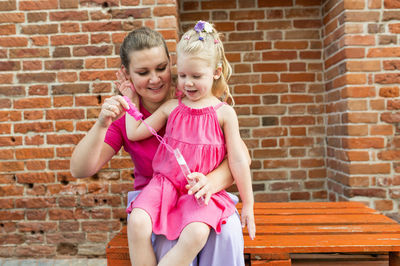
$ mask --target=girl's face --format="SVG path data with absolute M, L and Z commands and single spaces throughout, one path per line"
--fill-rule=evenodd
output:
M 142 103 L 147 110 L 153 112 L 165 101 L 171 88 L 171 76 L 170 63 L 164 48 L 162 45 L 158 47 L 155 47 L 138 51 L 134 51 L 129 54 L 130 58 L 129 72 L 129 76 L 137 92 L 141 97 Z
M 177 61 L 178 83 L 178 89 L 183 92 L 188 99 L 192 101 L 197 101 L 204 98 L 212 96 L 212 89 L 214 78 L 219 78 L 218 71 L 214 68 L 210 66 L 208 61 L 197 56 L 188 55 L 184 54 L 179 55 Z

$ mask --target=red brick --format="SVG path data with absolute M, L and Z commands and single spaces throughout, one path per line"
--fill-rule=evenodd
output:
M 383 62 L 383 66 L 385 70 L 393 70 L 400 69 L 400 60 L 384 60 Z
M 381 120 L 388 123 L 399 123 L 400 121 L 400 113 L 382 113 L 380 117 Z
M 35 160 L 33 161 L 28 161 L 26 162 L 26 166 L 27 170 L 45 170 L 46 168 L 46 161 L 41 161 Z
M 287 128 L 279 127 L 269 127 L 271 128 L 266 128 L 254 129 L 253 132 L 253 137 L 264 137 L 262 138 L 268 137 L 285 136 L 289 135 L 288 134 Z
M 27 120 L 38 120 L 43 118 L 43 111 L 39 110 L 41 111 L 24 111 L 24 119 Z
M 347 113 L 343 114 L 342 119 L 343 123 L 376 123 L 378 120 L 378 114 L 376 113 L 371 113 L 363 112 L 359 113 L 354 112 L 350 113 Z
M 11 186 L 0 186 L 0 195 L 1 197 L 18 196 L 23 196 L 24 191 L 24 187 L 23 186 L 13 185 Z M 1 163 L 0 161 L 0 165 L 1 167 Z M 3 207 L 2 208 L 3 210 Z
M 290 95 L 282 95 L 281 98 L 281 103 L 284 104 L 292 104 L 297 103 L 295 104 L 302 103 L 310 103 L 314 102 L 314 97 L 310 95 L 303 95 L 299 94 L 295 95 L 296 94 L 292 94 Z
M 387 109 L 390 110 L 400 110 L 400 100 L 389 100 L 387 103 Z
M 396 9 L 400 8 L 400 4 L 399 1 L 395 0 L 384 0 L 384 7 L 387 8 L 392 9 Z
M 353 175 L 360 174 L 389 174 L 391 170 L 391 167 L 389 163 L 382 163 L 380 164 L 353 164 L 349 165 L 349 174 L 355 174 Z
M 370 134 L 373 135 L 379 135 L 390 136 L 394 134 L 394 130 L 393 125 L 371 125 Z
M 400 150 L 386 150 L 388 151 L 383 151 L 378 153 L 378 159 L 383 160 L 387 160 L 391 161 L 396 160 L 400 160 Z
M 43 83 L 54 82 L 56 78 L 56 77 L 55 73 L 47 73 L 43 72 L 45 73 L 27 73 L 17 74 L 17 78 L 20 83 L 27 83 L 36 82 Z
M 308 146 L 312 146 L 314 142 L 313 138 L 285 138 L 280 141 L 280 146 L 283 147 L 291 147 Z
M 52 148 L 32 148 L 28 149 L 26 148 L 24 149 L 17 149 L 15 152 L 16 158 L 20 160 L 28 159 L 43 158 L 52 158 L 54 155 L 54 149 Z
M 257 19 L 261 19 L 261 20 L 265 18 L 264 11 L 260 10 L 258 11 L 231 11 L 230 14 L 230 19 L 234 21 L 237 20 L 246 20 L 250 19 L 254 20 Z
M 384 97 L 399 97 L 399 87 L 381 87 L 379 91 L 379 96 Z
M 387 47 L 383 48 L 370 48 L 368 51 L 367 57 L 399 57 L 400 55 L 400 48 L 394 47 Z
M 102 80 L 115 80 L 115 72 L 114 70 L 110 70 L 108 71 L 81 71 L 79 75 L 79 79 L 82 81 L 93 81 L 97 79 Z
M 288 193 L 284 192 L 286 193 L 257 193 L 254 198 L 256 200 L 254 201 L 267 202 L 287 202 L 289 199 Z
M 113 50 L 113 47 L 108 45 L 104 45 L 102 46 L 91 46 L 75 47 L 73 50 L 74 57 L 75 56 L 94 56 L 111 55 Z
M 133 165 L 132 160 L 129 158 L 121 159 L 117 159 L 115 158 L 111 160 L 110 164 L 111 168 L 116 168 L 114 169 L 123 168 L 131 168 Z
M 258 0 L 258 6 L 261 7 L 285 7 L 292 6 L 293 4 L 291 0 Z
M 273 51 L 269 52 L 264 52 L 262 55 L 262 59 L 263 61 L 278 60 L 292 60 L 297 59 L 297 52 L 293 51 Z
M 341 91 L 341 98 L 361 98 L 374 97 L 376 96 L 375 87 L 367 87 L 369 86 L 361 87 L 355 87 L 351 86 L 353 87 L 346 87 L 342 90 Z
M 16 1 L 14 0 L 10 0 L 12 1 L 4 1 L 0 2 L 0 11 L 7 11 L 16 10 Z
M 58 1 L 56 0 L 40 0 L 36 1 L 20 1 L 19 4 L 19 9 L 22 10 L 27 11 L 36 10 L 40 10 L 57 9 L 58 7 Z
M 344 0 L 344 8 L 347 9 L 364 9 L 365 5 L 365 1 L 361 0 Z
M 85 34 L 82 34 L 78 35 L 63 35 L 51 36 L 50 38 L 51 44 L 55 46 L 64 45 L 71 45 L 84 44 L 88 44 L 89 36 Z
M 83 136 L 82 134 L 76 134 L 70 135 L 64 134 L 66 135 L 47 135 L 47 143 L 50 144 L 58 144 L 56 145 L 63 144 L 77 144 Z
M 368 151 L 345 151 L 344 154 L 344 160 L 349 161 L 368 161 L 369 159 L 369 155 Z
M 314 125 L 315 123 L 315 117 L 309 116 L 293 116 L 289 117 L 282 117 L 281 120 L 282 125 Z
M 374 209 L 376 209 L 378 211 L 389 211 L 393 209 L 393 201 L 391 200 L 378 200 L 374 201 L 375 206 Z
M 343 144 L 343 148 L 353 149 L 357 149 L 376 148 L 383 148 L 384 146 L 384 140 L 385 139 L 376 137 L 374 138 L 370 137 L 366 137 L 364 138 L 346 138 L 342 140 Z

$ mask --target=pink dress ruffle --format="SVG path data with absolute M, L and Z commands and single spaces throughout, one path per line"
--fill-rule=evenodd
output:
M 136 207 L 144 210 L 150 215 L 153 225 L 153 233 L 165 235 L 170 240 L 177 239 L 185 226 L 193 222 L 202 222 L 207 224 L 215 230 L 217 234 L 221 232 L 221 226 L 235 210 L 234 204 L 226 192 L 222 191 L 213 195 L 208 205 L 199 205 L 193 195 L 188 195 L 185 187 L 187 183 L 173 154 L 169 152 L 165 146 L 160 144 L 153 160 L 154 175 L 149 183 L 127 209 L 128 214 Z M 199 109 L 190 108 L 180 102 L 178 106 L 172 112 L 169 117 L 164 138 L 169 145 L 180 150 L 192 172 L 200 172 L 206 175 L 217 167 L 222 161 L 226 155 L 225 140 L 215 111 L 221 105 Z

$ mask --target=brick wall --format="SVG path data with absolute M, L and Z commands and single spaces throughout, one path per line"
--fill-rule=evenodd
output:
M 193 25 L 199 19 L 212 21 L 224 36 L 224 44 L 234 71 L 230 83 L 236 102 L 242 136 L 249 148 L 253 159 L 252 170 L 256 201 L 327 200 L 360 200 L 391 216 L 397 217 L 400 191 L 400 116 L 399 85 L 400 81 L 399 38 L 400 2 L 396 0 L 237 0 L 224 1 L 124 0 L 72 0 L 0 1 L 0 257 L 104 256 L 105 244 L 125 222 L 126 192 L 132 189 L 132 162 L 122 151 L 95 176 L 77 180 L 69 174 L 69 158 L 73 148 L 97 119 L 101 103 L 114 92 L 111 82 L 119 65 L 118 48 L 125 35 L 133 29 L 145 24 L 160 31 L 166 37 L 170 50 L 174 52 L 178 35 Z
M 211 21 L 224 36 L 223 40 L 228 59 L 232 65 L 234 73 L 230 81 L 231 88 L 235 96 L 236 108 L 239 117 L 242 136 L 250 149 L 252 158 L 253 181 L 256 201 L 322 200 L 326 200 L 326 173 L 324 156 L 325 138 L 322 26 L 320 1 L 202 1 L 189 1 L 180 1 L 180 21 L 181 31 L 187 30 L 199 19 Z
M 81 256 L 105 255 L 105 245 L 125 222 L 126 191 L 132 190 L 133 179 L 131 175 L 133 165 L 128 157 L 122 152 L 106 165 L 104 170 L 90 178 L 78 180 L 72 178 L 69 169 L 69 158 L 73 148 L 92 125 L 97 117 L 103 100 L 114 93 L 111 81 L 115 79 L 115 72 L 120 67 L 119 46 L 127 33 L 133 29 L 145 25 L 160 31 L 167 40 L 170 50 L 175 51 L 177 34 L 176 5 L 174 0 L 153 1 L 125 0 L 58 0 L 22 1 L 0 1 L 0 205 L 0 256 L 9 257 L 49 257 L 66 255 Z
M 399 38 L 400 1 L 383 0 L 356 1 L 328 1 L 323 4 L 325 69 L 327 128 L 327 147 L 328 191 L 330 200 L 355 200 L 360 201 L 399 220 L 398 206 L 400 194 L 399 186 L 400 134 L 400 113 L 399 88 L 400 76 L 398 72 L 400 65 L 398 58 L 400 53 Z

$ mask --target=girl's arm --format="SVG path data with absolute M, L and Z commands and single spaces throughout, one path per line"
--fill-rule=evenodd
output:
M 242 216 L 242 227 L 247 223 L 250 237 L 254 239 L 255 233 L 254 215 L 253 210 L 254 200 L 252 186 L 250 168 L 248 164 L 248 155 L 245 154 L 241 146 L 241 140 L 237 116 L 233 108 L 227 105 L 225 105 L 221 111 L 223 110 L 223 124 L 224 134 L 226 142 L 229 166 L 239 191 L 241 199 L 243 203 Z
M 195 179 L 196 183 L 192 186 L 188 184 L 186 187 L 189 191 L 189 195 L 195 193 L 195 198 L 205 197 L 205 204 L 207 205 L 212 195 L 218 192 L 231 186 L 234 182 L 234 180 L 230 170 L 227 157 L 225 158 L 219 166 L 211 172 L 206 175 L 205 177 L 202 173 L 194 172 L 188 177 Z M 249 166 L 251 162 L 248 150 L 245 144 L 241 138 L 240 144 L 241 143 L 242 150 L 247 156 L 247 162 Z
M 171 111 L 176 107 L 176 101 L 177 100 L 173 99 L 168 101 L 163 104 L 150 116 L 144 120 L 146 123 L 156 131 L 160 130 L 165 124 Z M 136 141 L 144 139 L 150 137 L 152 134 L 146 126 L 141 120 L 138 121 L 130 115 L 126 115 L 126 126 L 127 136 L 130 141 Z

